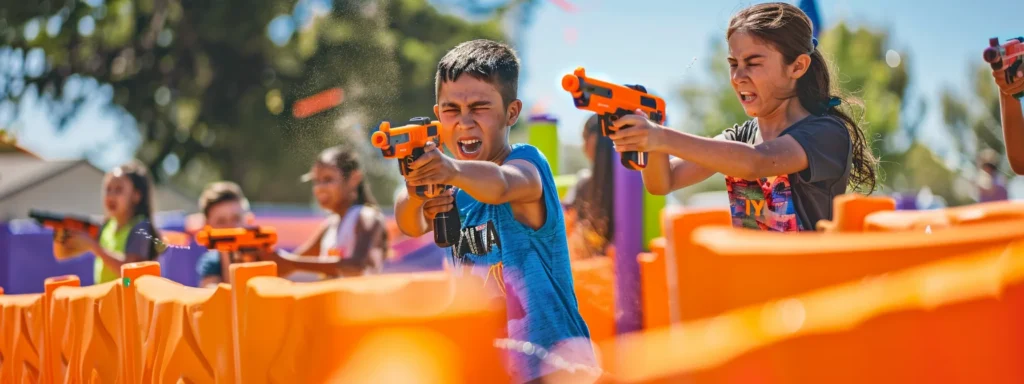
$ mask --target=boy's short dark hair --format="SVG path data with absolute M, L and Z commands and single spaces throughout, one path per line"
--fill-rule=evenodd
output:
M 512 102 L 518 98 L 517 93 L 520 62 L 516 52 L 506 44 L 484 39 L 479 39 L 462 43 L 449 51 L 444 55 L 438 64 L 435 82 L 437 98 L 439 96 L 442 83 L 456 81 L 461 75 L 466 74 L 483 81 L 493 84 L 500 93 L 503 100 L 503 106 L 507 108 Z
M 201 194 L 199 200 L 199 207 L 204 216 L 208 216 L 209 209 L 215 205 L 225 202 L 229 202 L 236 201 L 241 203 L 244 210 L 249 211 L 249 203 L 247 199 L 243 194 L 240 187 L 236 183 L 224 181 L 212 183 L 205 188 Z

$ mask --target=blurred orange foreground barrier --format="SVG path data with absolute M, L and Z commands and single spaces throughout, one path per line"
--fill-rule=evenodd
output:
M 900 211 L 876 212 L 866 216 L 864 220 L 864 230 L 880 232 L 907 231 L 923 231 L 929 227 L 933 231 L 949 227 L 1002 222 L 1006 226 L 1018 226 L 1024 222 L 1024 202 L 1016 201 L 997 201 L 935 210 L 917 211 Z M 1005 223 L 1009 221 L 1014 223 Z
M 614 291 L 615 287 L 613 258 L 609 256 L 574 260 L 572 264 L 573 282 L 580 313 L 590 332 L 591 338 L 595 342 L 616 337 L 616 327 Z
M 601 345 L 611 382 L 632 383 L 672 382 L 702 383 L 1024 383 L 1024 327 L 1024 240 L 1007 245 L 948 255 L 948 259 L 797 295 L 737 308 L 719 316 L 696 320 L 666 328 L 629 335 Z
M 872 213 L 884 211 L 894 211 L 896 204 L 895 199 L 887 196 L 867 196 L 855 193 L 849 193 L 835 197 L 833 201 L 833 220 L 822 220 L 817 223 L 816 230 L 824 232 L 860 232 L 864 231 L 865 218 Z
M 495 347 L 496 340 L 505 337 L 507 327 L 504 300 L 490 300 L 479 288 L 483 282 L 473 277 L 455 279 L 446 272 L 382 275 L 331 280 L 313 283 L 298 283 L 247 271 L 273 263 L 251 263 L 231 266 L 233 277 L 248 289 L 236 292 L 237 318 L 236 374 L 243 383 L 328 382 L 359 383 L 424 382 L 439 383 L 496 383 L 509 382 L 503 363 L 504 352 Z
M 994 252 L 1001 251 L 1011 242 L 1024 238 L 1024 226 L 1008 226 L 1002 223 L 965 226 L 932 234 L 921 232 L 893 233 L 815 233 L 811 232 L 791 234 L 772 233 L 726 227 L 703 227 L 695 230 L 691 239 L 693 251 L 677 257 L 686 259 L 679 276 L 681 317 L 684 321 L 711 316 L 743 306 L 796 294 L 877 274 L 923 264 L 953 255 L 979 250 Z

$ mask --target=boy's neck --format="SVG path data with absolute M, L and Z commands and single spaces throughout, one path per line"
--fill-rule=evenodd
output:
M 766 141 L 776 138 L 786 129 L 810 115 L 810 114 L 800 103 L 798 98 L 792 97 L 782 102 L 777 109 L 764 116 L 757 117 L 758 127 L 761 133 L 762 139 Z
M 502 148 L 487 160 L 493 163 L 498 164 L 502 164 L 511 152 L 511 145 L 506 142 Z

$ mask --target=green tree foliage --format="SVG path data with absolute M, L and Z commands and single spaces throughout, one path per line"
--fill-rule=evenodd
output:
M 309 201 L 310 191 L 298 181 L 320 150 L 340 143 L 364 152 L 364 165 L 380 202 L 388 203 L 399 182 L 394 162 L 384 162 L 368 143 L 368 130 L 381 120 L 404 121 L 413 116 L 431 116 L 434 99 L 433 71 L 441 55 L 458 43 L 474 38 L 507 40 L 498 17 L 475 22 L 439 12 L 424 0 L 335 0 L 331 6 L 318 8 L 305 0 L 229 0 L 207 1 L 177 0 L 45 0 L 11 2 L 0 11 L 0 44 L 11 47 L 20 59 L 32 52 L 42 52 L 47 65 L 42 73 L 22 74 L 27 88 L 35 86 L 52 102 L 51 111 L 61 126 L 90 95 L 72 94 L 64 89 L 73 76 L 88 77 L 113 88 L 113 104 L 130 114 L 144 140 L 137 157 L 148 163 L 158 179 L 169 179 L 195 190 L 211 180 L 225 179 L 239 182 L 255 201 Z M 302 120 L 291 116 L 293 102 L 333 87 L 342 87 L 345 97 L 340 107 Z M 294 24 L 295 30 L 286 43 L 278 45 L 267 36 L 270 23 Z M 161 166 L 170 156 L 179 160 L 181 172 L 166 175 Z M 1 96 L 17 102 L 22 93 L 5 92 Z
M 899 53 L 899 64 L 892 68 L 886 61 L 886 53 L 894 46 L 887 32 L 863 27 L 854 28 L 844 23 L 840 23 L 822 33 L 818 47 L 831 62 L 835 81 L 841 89 L 840 96 L 861 104 L 848 110 L 861 122 L 876 156 L 880 158 L 879 185 L 884 190 L 890 189 L 898 181 L 898 188 L 915 190 L 925 185 L 931 185 L 933 192 L 954 202 L 951 173 L 935 156 L 929 148 L 915 140 L 917 128 L 923 120 L 925 108 L 920 98 L 910 109 L 911 103 L 906 103 L 909 79 L 907 54 Z M 706 81 L 683 85 L 680 90 L 680 95 L 686 107 L 687 113 L 684 129 L 690 132 L 712 137 L 726 128 L 749 119 L 743 110 L 731 86 L 725 41 L 717 37 L 712 44 L 712 53 L 708 60 L 710 75 Z M 725 188 L 721 182 L 714 182 L 696 188 L 704 190 Z M 937 181 L 923 175 L 945 176 L 945 181 Z M 938 187 L 933 182 L 947 183 Z

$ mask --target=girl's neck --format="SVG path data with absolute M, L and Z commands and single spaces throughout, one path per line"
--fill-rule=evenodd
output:
M 111 216 L 115 223 L 117 229 L 118 228 L 119 229 L 128 224 L 132 217 L 134 217 L 129 214 L 128 215 L 120 216 Z
M 774 110 L 762 116 L 757 117 L 758 126 L 763 140 L 767 141 L 778 137 L 783 131 L 811 114 L 799 103 L 799 98 L 793 97 L 784 101 Z
M 343 202 L 341 203 L 333 209 L 331 211 L 336 214 L 340 216 L 344 216 L 347 212 L 354 204 L 354 203 L 350 201 L 348 202 Z

